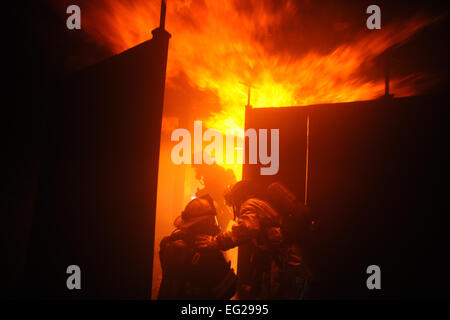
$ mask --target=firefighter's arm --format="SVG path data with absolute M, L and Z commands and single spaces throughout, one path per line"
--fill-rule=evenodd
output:
M 258 219 L 255 213 L 247 213 L 238 218 L 237 223 L 233 226 L 231 230 L 220 234 L 214 237 L 205 235 L 197 236 L 195 243 L 200 248 L 218 248 L 224 251 L 248 242 L 255 238 L 260 228 Z

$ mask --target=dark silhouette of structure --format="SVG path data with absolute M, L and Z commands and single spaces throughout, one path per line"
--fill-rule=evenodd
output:
M 445 297 L 447 288 L 443 276 L 447 264 L 444 257 L 446 232 L 443 221 L 445 213 L 449 211 L 448 195 L 449 177 L 447 148 L 448 112 L 448 96 L 443 94 L 402 98 L 379 99 L 370 101 L 316 105 L 303 107 L 246 109 L 246 128 L 280 128 L 280 161 L 278 174 L 274 176 L 259 176 L 259 165 L 244 165 L 243 179 L 255 179 L 265 186 L 274 181 L 280 181 L 293 191 L 299 200 L 303 200 L 305 196 L 307 137 L 307 121 L 309 117 L 309 134 L 307 204 L 320 221 L 315 240 L 314 268 L 319 280 L 313 289 L 312 298 L 418 298 Z M 366 286 L 366 268 L 371 264 L 379 265 L 382 272 L 382 290 L 368 290 Z M 238 276 L 246 278 L 247 272 L 246 250 L 240 248 L 239 257 Z
M 145 299 L 151 296 L 155 215 L 159 148 L 168 46 L 170 35 L 164 28 L 166 2 L 162 1 L 160 27 L 152 31 L 153 38 L 120 54 L 70 76 L 61 85 L 52 105 L 52 116 L 45 156 L 42 166 L 31 237 L 24 292 L 25 296 L 36 298 L 130 298 Z M 82 290 L 68 290 L 66 286 L 66 270 L 69 265 L 79 265 L 82 275 Z

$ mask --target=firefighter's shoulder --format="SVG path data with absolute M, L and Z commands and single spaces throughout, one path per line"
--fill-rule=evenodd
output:
M 162 249 L 168 247 L 182 248 L 186 248 L 188 246 L 186 242 L 180 237 L 180 235 L 176 233 L 169 236 L 164 237 L 161 241 L 160 244 L 160 248 Z
M 241 207 L 240 213 L 241 215 L 243 214 L 254 213 L 258 215 L 266 216 L 275 218 L 279 215 L 276 212 L 270 205 L 267 201 L 261 199 L 255 198 L 250 198 L 243 203 Z

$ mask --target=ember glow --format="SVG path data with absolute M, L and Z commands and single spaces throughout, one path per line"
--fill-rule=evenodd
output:
M 237 2 L 230 0 L 206 0 L 202 1 L 182 0 L 168 2 L 166 29 L 173 35 L 170 45 L 167 75 L 167 86 L 173 85 L 180 73 L 185 74 L 193 87 L 214 93 L 220 102 L 219 111 L 211 112 L 208 119 L 204 119 L 208 128 L 213 128 L 224 132 L 228 128 L 242 136 L 244 124 L 244 107 L 247 103 L 249 85 L 251 88 L 251 105 L 256 108 L 307 105 L 321 103 L 344 102 L 372 99 L 382 95 L 384 88 L 384 78 L 372 79 L 360 71 L 363 66 L 370 66 L 374 58 L 390 47 L 405 41 L 419 29 L 432 22 L 431 18 L 413 17 L 373 32 L 360 32 L 352 42 L 340 45 L 326 53 L 320 53 L 312 48 L 300 56 L 284 51 L 268 50 L 261 38 L 273 36 L 270 30 L 276 30 L 285 18 L 294 16 L 299 7 L 294 1 L 283 1 L 284 5 L 274 10 L 268 7 L 265 1 L 247 1 L 253 12 L 250 16 L 237 8 Z M 137 0 L 127 1 L 86 2 L 87 8 L 84 12 L 86 31 L 97 41 L 105 45 L 114 53 L 119 53 L 149 39 L 151 29 L 159 24 L 160 1 Z M 422 77 L 417 74 L 411 74 L 407 78 L 391 78 L 391 87 L 396 96 L 406 96 L 418 93 L 414 87 L 409 85 L 408 78 Z M 240 168 L 232 166 L 240 178 Z M 309 33 L 305 30 L 304 38 Z

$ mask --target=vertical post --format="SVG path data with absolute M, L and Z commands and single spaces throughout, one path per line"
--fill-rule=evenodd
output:
M 250 117 L 249 115 L 252 110 L 251 101 L 251 86 L 249 83 L 248 88 L 248 98 L 247 105 L 245 106 L 244 127 L 244 132 L 248 129 L 249 125 L 248 121 L 249 121 Z M 244 147 L 244 151 L 243 155 L 244 159 L 243 158 L 242 173 L 242 179 L 244 180 L 249 177 L 248 176 L 248 172 L 249 168 L 243 164 L 247 163 L 246 162 L 247 157 L 246 150 L 249 150 L 246 146 L 246 140 L 244 135 L 243 141 Z
M 308 196 L 308 181 L 309 161 L 309 151 L 310 131 L 310 114 L 308 113 L 306 120 L 306 154 L 305 173 L 305 193 L 304 202 L 305 206 L 307 206 Z
M 390 62 L 389 55 L 386 59 L 386 64 L 385 69 L 386 67 L 385 74 L 385 96 L 388 97 L 389 97 L 389 80 L 390 82 L 389 75 L 389 68 Z
M 165 28 L 166 9 L 167 3 L 166 5 L 166 0 L 162 0 L 161 3 L 160 23 L 160 28 L 163 29 Z
M 162 121 L 162 111 L 164 103 L 164 99 L 166 75 L 169 40 L 171 37 L 170 33 L 165 30 L 166 6 L 166 0 L 161 0 L 160 26 L 152 31 L 153 38 L 151 40 L 153 49 L 153 53 L 149 53 L 149 57 L 153 57 L 155 69 L 149 71 L 152 73 L 158 73 L 161 75 L 158 82 L 154 86 L 159 86 L 152 89 L 157 91 L 157 96 L 155 96 L 156 105 L 157 105 L 161 108 L 161 112 L 158 116 Z M 154 282 L 159 272 L 159 262 L 156 255 L 154 257 L 152 267 L 149 271 L 153 275 L 151 281 L 150 285 L 152 289 L 152 299 L 156 297 L 155 295 L 158 287 L 158 282 Z M 152 243 L 153 252 L 157 252 L 160 243 L 155 242 L 157 233 L 156 232 L 157 223 L 156 216 L 160 216 L 161 212 L 157 207 L 157 195 L 155 201 L 155 214 L 153 218 Z M 154 170 L 156 171 L 151 175 L 159 194 L 158 177 L 158 172 L 160 167 L 160 163 Z M 182 188 L 178 190 L 175 190 L 175 199 L 179 196 L 183 196 L 183 184 Z M 158 160 L 161 146 L 159 145 L 158 152 L 153 155 Z M 161 131 L 161 125 L 157 130 Z
M 252 249 L 251 244 L 246 244 L 239 246 L 238 252 L 237 265 L 237 273 L 239 278 L 243 279 L 244 283 L 249 280 L 250 275 L 250 271 L 249 266 L 251 265 L 250 260 Z M 251 91 L 251 87 L 252 86 L 248 85 L 248 102 L 245 108 L 245 115 L 244 132 L 252 125 L 251 121 L 252 117 L 250 114 L 252 113 L 252 109 L 250 97 Z M 252 167 L 248 165 L 244 165 L 248 162 L 245 161 L 247 156 L 248 149 L 246 146 L 246 140 L 244 135 L 244 163 L 242 166 L 242 179 L 244 180 L 249 179 L 251 168 Z M 248 295 L 248 294 L 242 285 L 239 285 L 237 289 L 238 294 L 245 299 Z
M 386 52 L 385 69 L 385 91 L 384 98 L 393 98 L 394 95 L 390 93 L 390 62 L 391 58 L 392 48 Z

